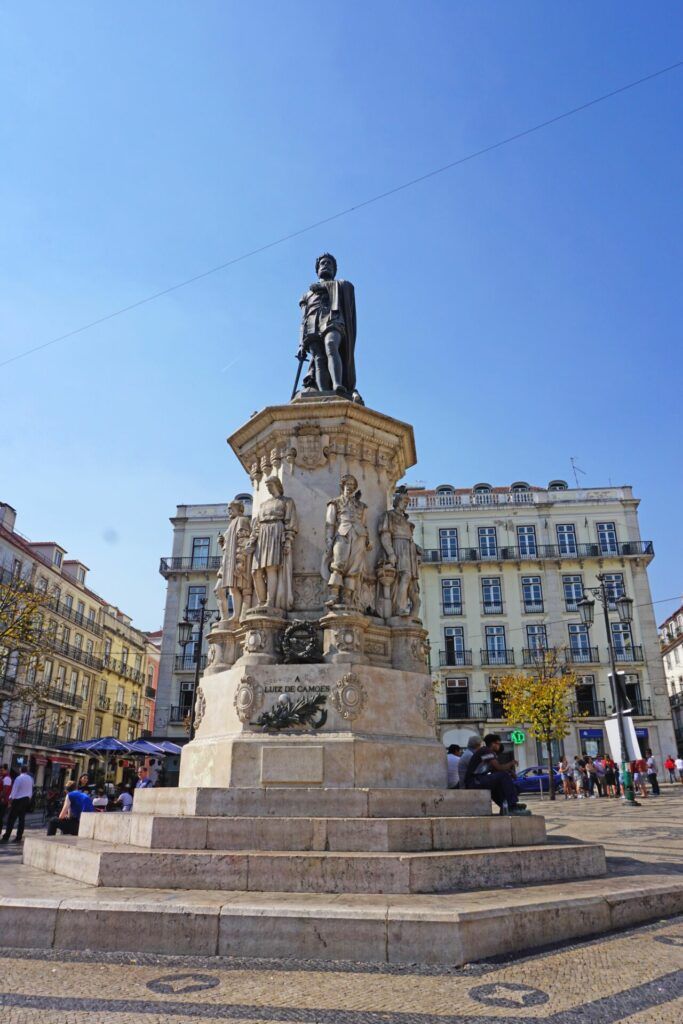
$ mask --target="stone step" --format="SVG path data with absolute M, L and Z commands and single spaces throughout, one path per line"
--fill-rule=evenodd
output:
M 437 893 L 593 877 L 606 873 L 605 855 L 602 846 L 587 844 L 524 846 L 428 853 L 211 851 L 205 850 L 145 850 L 128 845 L 107 844 L 77 837 L 30 837 L 24 840 L 24 864 L 99 886 L 113 887 L 134 884 L 139 888 L 206 889 L 267 892 L 318 893 Z
M 273 786 L 261 788 L 150 788 L 136 791 L 133 812 L 166 816 L 330 817 L 371 818 L 430 817 L 488 815 L 492 812 L 490 796 L 487 791 L 419 789 L 333 789 Z
M 413 852 L 435 850 L 456 850 L 537 844 L 545 842 L 545 819 L 541 816 L 519 817 L 488 816 L 397 818 L 359 818 L 211 817 L 175 817 L 146 814 L 96 813 L 82 816 L 79 837 L 107 843 L 126 844 L 149 849 L 299 851 L 366 852 Z
M 174 892 L 164 889 L 99 889 L 17 864 L 0 872 L 0 933 L 15 947 L 210 956 L 313 959 L 323 961 L 426 963 L 456 966 L 511 952 L 519 954 L 541 946 L 562 943 L 683 913 L 683 879 L 665 874 L 619 876 L 460 894 L 380 896 L 252 893 Z

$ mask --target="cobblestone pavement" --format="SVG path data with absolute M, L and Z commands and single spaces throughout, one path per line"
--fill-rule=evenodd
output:
M 195 1022 L 323 1024 L 455 1024 L 480 1020 L 524 1024 L 670 1024 L 683 1018 L 683 921 L 682 917 L 525 956 L 460 968 L 443 968 L 185 957 L 56 951 L 0 949 L 0 1021 L 4 1024 L 188 1024 Z M 650 798 L 638 808 L 625 808 L 620 800 L 530 801 L 531 809 L 546 816 L 549 835 L 559 842 L 568 838 L 602 842 L 606 848 L 612 873 L 680 873 L 683 860 L 683 787 L 663 787 L 661 798 Z M 7 867 L 18 858 L 20 847 L 1 848 Z M 0 942 L 8 944 L 12 936 L 0 936 Z
M 683 917 L 601 939 L 570 945 L 511 962 L 482 964 L 457 969 L 355 965 L 321 965 L 310 962 L 239 960 L 8 950 L 0 953 L 0 1019 L 5 1024 L 176 1024 L 222 1022 L 314 1024 L 458 1024 L 482 1020 L 522 1024 L 540 1021 L 550 1024 L 670 1024 L 683 1018 Z

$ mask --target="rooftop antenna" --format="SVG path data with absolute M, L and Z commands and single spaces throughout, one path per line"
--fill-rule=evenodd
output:
M 574 476 L 576 489 L 579 488 L 578 472 L 582 474 L 582 475 L 586 475 L 585 471 L 578 466 L 575 457 L 570 457 L 570 461 L 572 470 Z

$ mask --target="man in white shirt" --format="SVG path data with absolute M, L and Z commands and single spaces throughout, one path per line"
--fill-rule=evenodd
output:
M 33 779 L 28 772 L 28 765 L 22 765 L 20 773 L 14 781 L 10 795 L 10 809 L 5 833 L 0 840 L 0 843 L 7 843 L 16 822 L 17 826 L 17 832 L 14 842 L 18 844 L 22 841 L 26 814 L 29 808 L 33 794 Z
M 458 767 L 463 748 L 456 744 L 452 744 L 448 747 L 447 754 L 447 784 L 449 789 L 454 789 L 459 787 L 459 776 Z

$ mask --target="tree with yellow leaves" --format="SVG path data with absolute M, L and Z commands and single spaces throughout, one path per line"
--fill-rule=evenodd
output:
M 24 705 L 32 705 L 40 702 L 44 697 L 44 686 L 38 680 L 41 655 L 49 650 L 49 640 L 43 628 L 43 610 L 52 600 L 47 591 L 36 587 L 33 578 L 0 569 L 0 683 L 5 690 L 12 689 L 12 699 L 0 702 L 0 727 L 4 731 L 8 728 L 13 705 L 18 702 Z
M 534 652 L 536 663 L 529 672 L 512 674 L 502 677 L 498 683 L 507 722 L 513 725 L 525 725 L 530 735 L 545 745 L 549 778 L 549 792 L 551 801 L 555 796 L 552 744 L 560 741 L 570 733 L 570 701 L 575 696 L 576 675 L 567 669 L 556 648 Z

